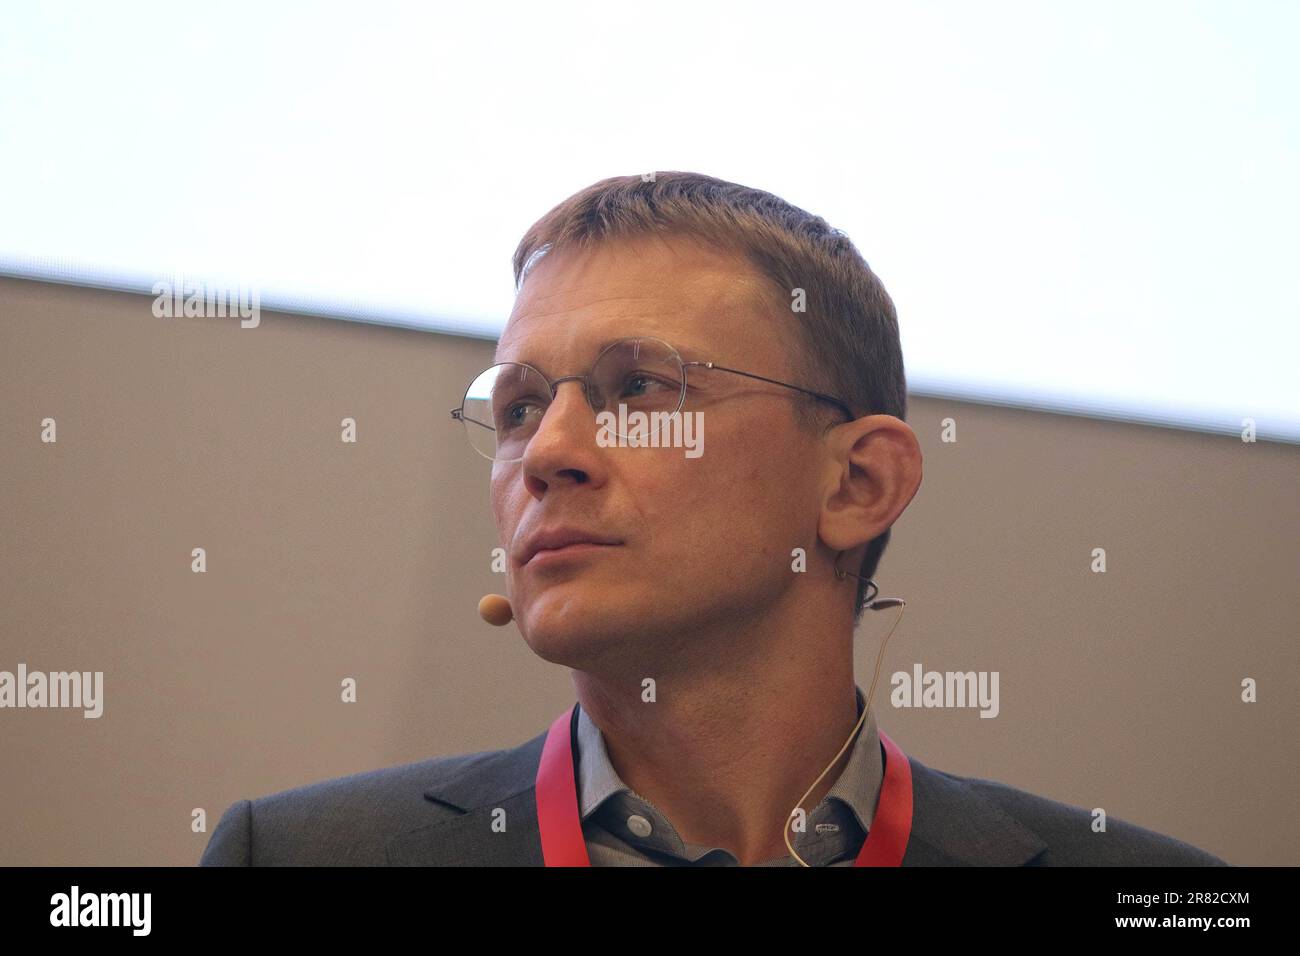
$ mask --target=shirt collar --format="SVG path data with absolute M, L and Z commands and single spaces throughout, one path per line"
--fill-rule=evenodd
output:
M 883 759 L 874 709 L 868 715 L 852 746 L 849 762 L 817 809 L 821 808 L 831 801 L 837 801 L 849 807 L 865 833 L 870 829 L 883 778 Z M 584 823 L 610 798 L 624 792 L 641 803 L 648 803 L 621 780 L 610 762 L 602 733 L 583 708 L 579 707 L 577 734 L 579 802 Z M 859 717 L 865 704 L 865 694 L 855 685 Z M 818 813 L 815 809 L 809 813 L 810 819 Z

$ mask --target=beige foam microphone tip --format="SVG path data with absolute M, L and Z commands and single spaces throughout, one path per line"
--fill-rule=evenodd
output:
M 488 594 L 481 599 L 478 605 L 478 611 L 480 615 L 486 622 L 495 626 L 503 626 L 509 623 L 513 617 L 512 607 L 508 599 L 502 595 L 494 594 Z

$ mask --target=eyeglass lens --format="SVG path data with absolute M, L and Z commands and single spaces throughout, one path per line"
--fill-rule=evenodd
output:
M 472 445 L 489 459 L 511 461 L 520 459 L 552 400 L 551 389 L 541 374 L 525 364 L 505 363 L 489 367 L 472 382 L 464 398 L 462 417 Z M 679 409 L 685 390 L 683 369 L 677 352 L 665 343 L 651 337 L 620 341 L 602 352 L 590 374 L 587 389 L 587 401 L 596 413 L 607 411 L 619 416 L 618 405 L 626 406 L 627 412 L 674 413 Z M 628 437 L 614 424 L 612 431 L 622 438 Z

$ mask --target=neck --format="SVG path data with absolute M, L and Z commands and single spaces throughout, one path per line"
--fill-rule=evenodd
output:
M 612 766 L 626 784 L 665 813 L 686 842 L 726 848 L 745 866 L 787 855 L 786 828 L 796 804 L 810 814 L 842 773 L 853 751 L 850 745 L 805 800 L 803 795 L 844 745 L 859 718 L 853 673 L 851 632 L 808 634 L 806 614 L 802 626 L 769 615 L 759 628 L 750 620 L 730 634 L 695 632 L 688 654 L 676 656 L 672 667 L 654 671 L 656 701 L 645 702 L 639 678 L 574 669 L 573 678 L 579 703 L 602 733 Z M 798 652 L 791 653 L 791 635 L 798 635 Z

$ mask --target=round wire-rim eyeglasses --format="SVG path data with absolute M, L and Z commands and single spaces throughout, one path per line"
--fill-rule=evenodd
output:
M 631 336 L 611 343 L 601 351 L 586 374 L 566 376 L 552 380 L 535 367 L 527 363 L 515 362 L 496 363 L 477 375 L 467 387 L 460 406 L 450 410 L 451 419 L 463 422 L 467 429 L 472 424 L 495 433 L 493 426 L 465 416 L 464 412 L 465 404 L 470 400 L 469 393 L 477 381 L 493 368 L 508 366 L 522 366 L 537 374 L 550 387 L 550 401 L 554 401 L 559 385 L 567 381 L 578 381 L 582 383 L 584 395 L 594 413 L 599 414 L 604 410 L 597 407 L 590 386 L 590 379 L 604 357 L 613 349 L 643 341 L 652 341 L 661 344 L 680 370 L 680 387 L 677 402 L 669 417 L 676 416 L 682 408 L 688 386 L 687 369 L 694 367 L 726 372 L 762 381 L 797 391 L 834 405 L 842 411 L 848 421 L 853 421 L 854 415 L 848 404 L 834 396 L 753 373 L 721 365 L 711 361 L 684 361 L 677 350 L 668 342 L 651 336 Z M 480 455 L 493 461 L 510 462 L 521 460 L 522 456 L 511 458 L 499 458 L 485 453 L 471 439 L 470 444 Z

